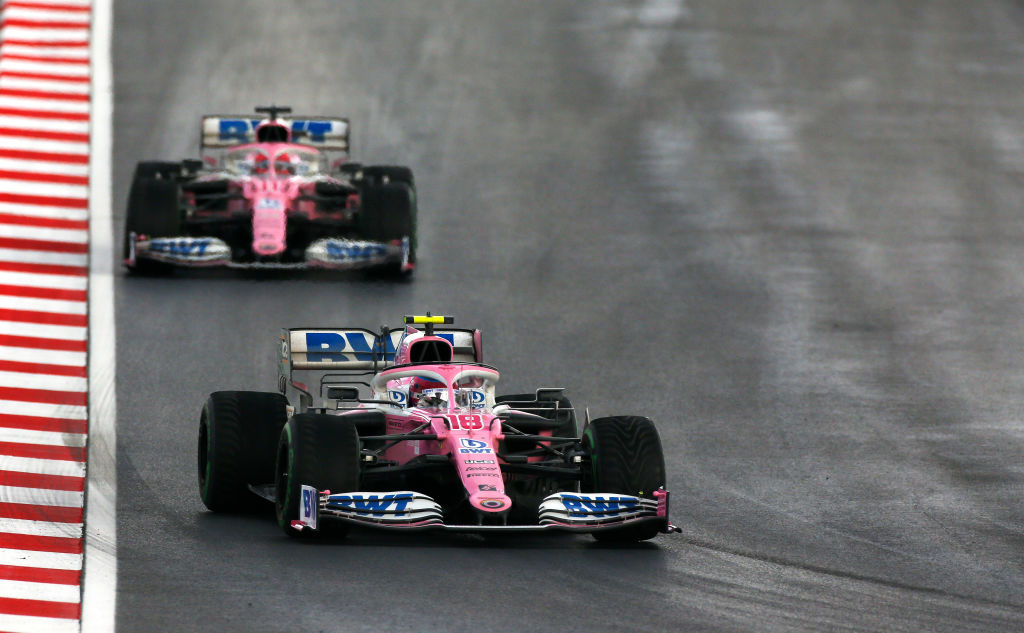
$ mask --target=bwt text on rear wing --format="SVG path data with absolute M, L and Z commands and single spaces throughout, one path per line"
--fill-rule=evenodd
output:
M 352 370 L 382 369 L 387 365 L 393 363 L 396 350 L 403 335 L 403 329 L 391 329 L 381 334 L 362 328 L 325 329 L 319 328 L 282 329 L 281 336 L 281 362 L 288 364 L 291 369 L 311 369 Z M 453 362 L 482 362 L 482 346 L 478 330 L 435 328 L 434 335 L 452 342 L 454 350 Z
M 309 116 L 289 116 L 276 119 L 291 128 L 294 142 L 312 146 L 327 152 L 349 152 L 349 119 L 341 117 Z M 228 148 L 232 146 L 256 142 L 255 135 L 256 128 L 264 119 L 247 115 L 206 115 L 202 117 L 200 150 Z

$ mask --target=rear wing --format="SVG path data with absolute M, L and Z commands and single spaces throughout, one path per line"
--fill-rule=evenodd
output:
M 370 370 L 380 370 L 393 363 L 396 350 L 404 333 L 403 329 L 390 329 L 384 334 L 361 328 L 327 329 L 296 328 L 282 330 L 282 340 L 281 362 L 287 362 L 291 369 Z M 435 328 L 434 335 L 449 341 L 454 349 L 453 362 L 482 362 L 482 346 L 479 332 L 474 330 Z
M 327 384 L 369 384 L 358 378 L 372 375 L 394 364 L 395 353 L 404 333 L 404 328 L 384 329 L 377 333 L 363 328 L 290 328 L 281 330 L 279 353 L 279 387 L 283 394 L 294 388 L 310 399 L 307 406 L 318 406 L 311 399 L 322 400 L 322 393 Z M 434 328 L 434 335 L 452 342 L 454 352 L 452 360 L 458 362 L 482 362 L 482 342 L 479 330 L 451 328 Z M 309 372 L 299 379 L 295 372 Z
M 308 145 L 327 152 L 342 152 L 347 154 L 349 150 L 349 119 L 341 117 L 309 116 L 290 116 L 278 116 L 276 120 L 283 123 L 292 129 L 294 142 Z M 200 147 L 201 152 L 255 142 L 255 131 L 257 126 L 266 119 L 247 114 L 245 115 L 206 115 L 202 116 Z

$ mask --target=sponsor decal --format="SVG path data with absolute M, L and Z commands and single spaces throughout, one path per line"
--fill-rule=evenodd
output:
M 299 520 L 304 524 L 313 529 L 317 529 L 318 509 L 318 491 L 313 487 L 303 485 L 301 488 L 301 508 Z
M 463 463 L 470 464 L 493 464 L 496 462 L 493 460 L 478 460 L 468 459 Z
M 332 495 L 328 501 L 328 507 L 335 509 L 348 509 L 360 514 L 391 514 L 395 516 L 404 516 L 407 505 L 412 501 L 412 494 L 386 494 L 376 495 L 345 494 L 343 495 Z
M 484 477 L 498 477 L 500 476 L 498 472 L 493 472 L 489 473 L 471 473 L 464 476 L 465 478 Z
M 450 427 L 454 430 L 478 430 L 483 428 L 483 419 L 481 415 L 475 414 L 459 414 L 448 416 Z M 487 445 L 484 443 L 480 442 L 483 447 Z M 482 446 L 475 446 L 478 448 Z
M 490 509 L 499 509 L 505 507 L 505 501 L 501 499 L 484 499 L 479 502 L 481 506 Z
M 291 128 L 294 133 L 306 134 L 300 139 L 304 142 L 321 143 L 325 141 L 325 136 L 330 133 L 344 133 L 344 124 L 337 121 L 338 131 L 334 132 L 335 122 L 318 120 L 299 120 L 291 120 Z M 259 119 L 219 119 L 219 141 L 244 143 L 249 142 L 252 137 L 252 133 L 262 120 Z
M 459 449 L 459 454 L 493 454 L 493 450 L 489 447 L 488 443 L 480 440 L 476 440 L 468 438 L 460 438 L 460 446 L 463 447 Z M 479 416 L 471 416 L 475 418 Z
M 307 355 L 308 362 L 337 362 L 370 361 L 381 358 L 382 352 L 386 359 L 393 359 L 394 349 L 390 346 L 385 350 L 381 350 L 376 338 L 372 334 L 361 332 L 305 332 Z
M 324 241 L 325 252 L 328 259 L 335 261 L 342 262 L 356 260 L 369 260 L 385 256 L 387 253 L 387 247 L 381 244 L 370 243 L 350 242 L 331 240 Z
M 407 393 L 403 390 L 389 390 L 388 395 L 389 399 L 398 404 L 402 406 L 406 406 L 407 400 Z
M 636 497 L 626 496 L 590 496 L 586 497 L 567 494 L 562 494 L 560 499 L 566 510 L 573 514 L 583 515 L 599 513 L 611 513 L 638 509 L 640 504 Z
M 497 487 L 493 485 L 487 484 L 478 485 L 478 491 L 488 491 L 495 492 L 497 491 Z
M 389 337 L 385 337 L 382 344 L 373 334 L 366 332 L 305 332 L 305 338 L 308 362 L 349 362 L 356 361 L 393 360 L 396 350 L 395 341 Z M 450 342 L 454 341 L 454 333 L 438 333 L 439 337 L 444 338 Z
M 466 472 L 473 471 L 483 471 L 494 472 L 496 469 L 492 467 L 485 467 L 482 466 L 478 467 L 470 467 L 466 468 Z
M 157 238 L 149 241 L 149 249 L 151 252 L 182 256 L 203 256 L 213 241 L 209 238 Z
M 277 198 L 259 198 L 255 204 L 255 209 L 260 210 L 266 210 L 279 211 L 284 209 L 283 204 L 281 200 Z

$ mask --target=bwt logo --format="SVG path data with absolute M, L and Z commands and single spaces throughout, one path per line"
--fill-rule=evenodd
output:
M 260 123 L 261 119 L 220 119 L 219 124 L 219 140 L 224 141 L 235 141 L 239 143 L 247 143 L 251 138 L 251 133 Z M 302 120 L 292 120 L 291 125 L 292 133 L 305 133 L 303 140 L 315 143 L 324 142 L 326 134 L 331 133 L 334 127 L 332 121 Z
M 325 245 L 327 255 L 331 260 L 342 261 L 372 259 L 386 255 L 387 251 L 385 246 L 378 244 L 365 244 L 328 241 Z
M 307 356 L 309 362 L 348 362 L 353 360 L 366 361 L 371 361 L 382 356 L 386 359 L 394 358 L 395 348 L 390 340 L 385 340 L 385 348 L 382 350 L 377 338 L 368 333 L 358 332 L 305 332 Z M 351 353 L 355 357 L 338 356 L 344 353 Z
M 352 494 L 348 495 L 339 495 L 331 496 L 328 501 L 328 508 L 352 510 L 358 514 L 391 514 L 395 516 L 404 516 L 406 508 L 412 500 L 412 494 L 357 495 Z
M 397 390 L 388 390 L 388 396 L 390 400 L 402 406 L 405 406 L 407 399 L 407 394 L 405 391 Z
M 366 332 L 305 332 L 305 340 L 308 362 L 331 362 L 372 361 L 376 358 L 383 360 L 392 360 L 396 351 L 395 342 L 389 337 L 385 337 L 382 344 L 376 336 Z M 439 337 L 444 338 L 454 344 L 454 333 L 437 333 Z M 354 358 L 341 355 L 352 354 Z
M 310 517 L 314 515 L 317 501 L 315 492 L 304 488 L 302 491 L 303 516 Z
M 459 454 L 472 454 L 491 453 L 493 452 L 488 443 L 483 441 L 466 438 L 460 438 L 460 445 Z
M 174 239 L 155 239 L 150 241 L 149 250 L 153 252 L 184 256 L 195 255 L 203 256 L 213 240 L 206 239 L 172 238 Z
M 587 497 L 580 497 L 563 494 L 560 498 L 563 505 L 568 512 L 576 514 L 611 514 L 638 509 L 639 501 L 636 497 L 624 496 L 610 496 L 606 498 L 601 496 Z

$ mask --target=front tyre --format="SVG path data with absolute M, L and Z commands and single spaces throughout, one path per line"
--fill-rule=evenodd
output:
M 264 501 L 247 489 L 249 484 L 266 484 L 273 480 L 276 440 L 286 419 L 287 400 L 281 394 L 240 391 L 223 391 L 210 394 L 201 414 L 197 450 L 199 492 L 204 505 L 213 512 L 245 512 L 263 508 Z
M 127 261 L 131 253 L 130 234 L 144 235 L 149 238 L 179 236 L 182 232 L 181 189 L 173 174 L 172 166 L 180 172 L 180 165 L 172 163 L 145 162 L 138 164 L 129 194 L 126 213 L 123 256 Z M 163 274 L 171 271 L 173 266 L 164 262 L 148 260 L 136 260 L 134 264 L 129 266 L 129 272 L 141 274 Z
M 364 186 L 361 191 L 361 207 L 356 219 L 358 234 L 364 239 L 375 242 L 393 243 L 408 237 L 408 262 L 412 264 L 416 262 L 417 228 L 417 207 L 415 191 L 408 183 L 392 182 L 387 184 Z M 399 265 L 389 267 L 387 272 L 401 275 L 402 271 Z
M 275 472 L 276 496 L 276 516 L 278 524 L 288 536 L 295 537 L 308 534 L 291 527 L 291 522 L 299 518 L 302 485 L 314 486 L 318 491 L 329 490 L 343 492 L 358 490 L 360 476 L 359 463 L 360 443 L 356 425 L 343 417 L 317 414 L 300 414 L 291 418 L 282 430 L 278 444 Z M 339 523 L 333 526 L 332 534 L 342 536 L 348 531 L 348 525 Z
M 590 455 L 589 464 L 584 462 L 581 485 L 581 492 L 613 493 L 652 498 L 655 490 L 664 487 L 666 478 L 663 452 L 659 436 L 653 422 L 647 418 L 635 416 L 616 416 L 594 419 L 583 432 L 582 442 L 585 452 Z M 619 529 L 593 533 L 598 541 L 621 542 L 632 542 L 650 539 L 659 533 L 659 526 L 648 524 L 626 526 Z

